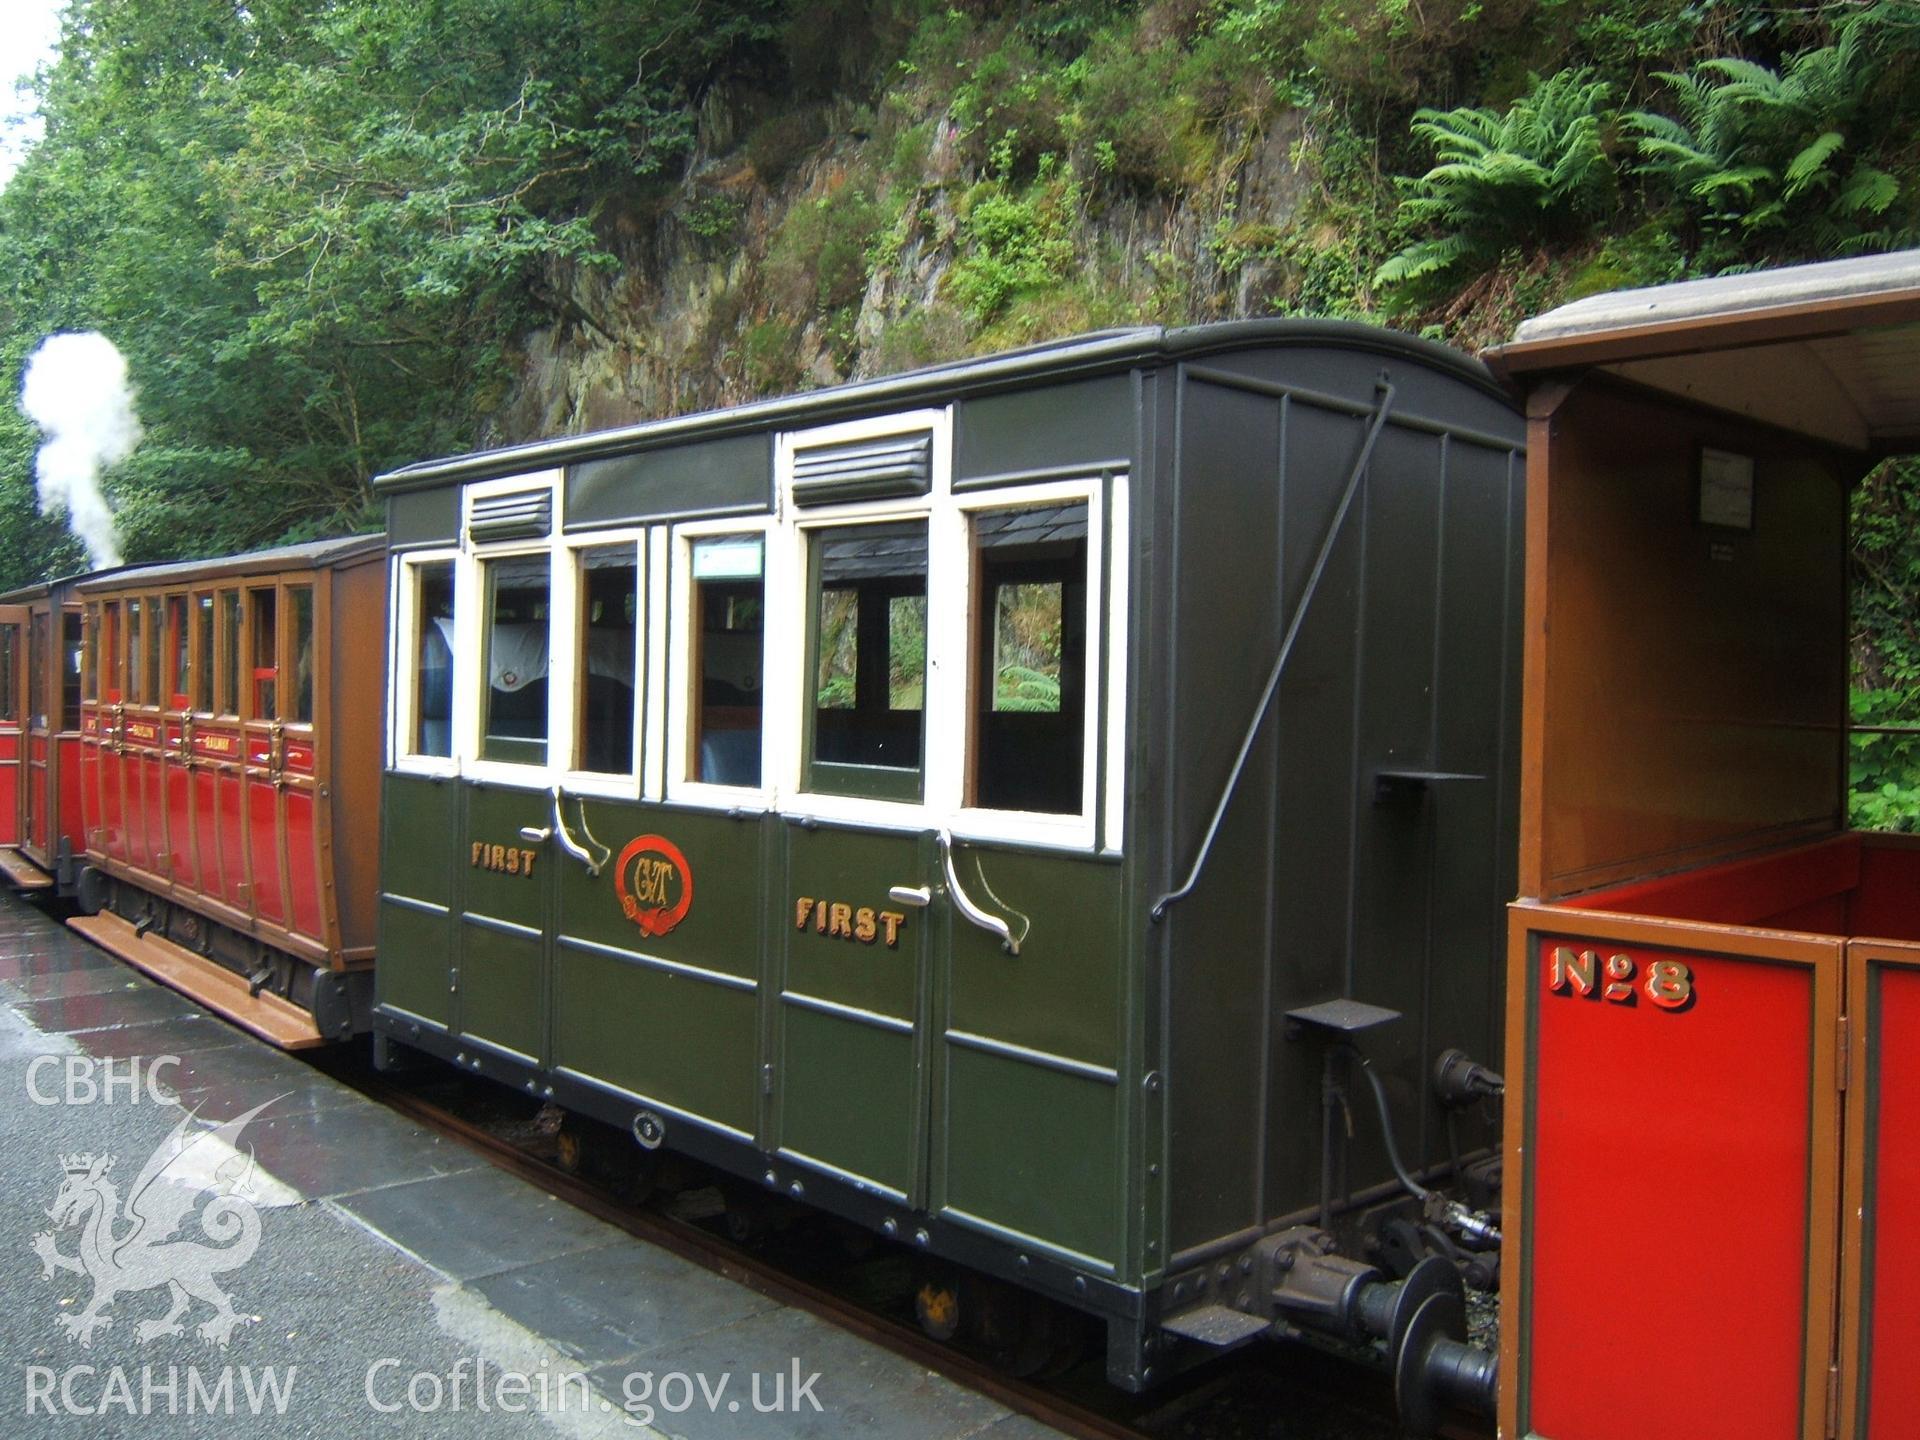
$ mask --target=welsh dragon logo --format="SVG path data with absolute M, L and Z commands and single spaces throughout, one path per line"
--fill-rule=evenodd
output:
M 60 1156 L 64 1177 L 53 1205 L 46 1212 L 56 1228 L 36 1235 L 32 1244 L 49 1278 L 59 1269 L 90 1277 L 96 1288 L 80 1314 L 58 1316 L 59 1325 L 83 1346 L 90 1346 L 94 1333 L 114 1323 L 106 1312 L 117 1297 L 165 1286 L 172 1301 L 165 1317 L 141 1321 L 134 1330 L 139 1341 L 184 1334 L 180 1318 L 197 1298 L 215 1313 L 195 1328 L 200 1337 L 225 1348 L 236 1328 L 247 1321 L 214 1278 L 245 1264 L 256 1251 L 261 1229 L 258 1211 L 248 1196 L 254 1161 L 234 1148 L 243 1130 L 273 1099 L 211 1129 L 196 1128 L 197 1112 L 188 1112 L 144 1164 L 122 1205 L 115 1183 L 108 1178 L 115 1156 L 80 1154 Z M 67 1255 L 57 1248 L 56 1229 L 80 1228 L 77 1254 Z M 175 1236 L 198 1208 L 198 1227 L 212 1245 Z

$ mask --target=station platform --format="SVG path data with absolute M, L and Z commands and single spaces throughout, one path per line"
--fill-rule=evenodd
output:
M 253 1436 L 677 1436 L 702 1439 L 1040 1440 L 1058 1433 L 801 1310 L 797 1311 L 583 1214 L 123 966 L 23 899 L 0 901 L 0 1153 L 6 1157 L 10 1200 L 0 1208 L 0 1362 L 11 1390 L 5 1434 L 163 1437 L 231 1433 Z

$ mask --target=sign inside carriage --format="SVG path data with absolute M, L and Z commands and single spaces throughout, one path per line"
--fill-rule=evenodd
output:
M 691 908 L 694 889 L 692 868 L 680 848 L 663 836 L 651 834 L 634 838 L 624 847 L 615 866 L 616 893 L 623 915 L 649 937 L 660 937 L 669 934 L 685 919 Z

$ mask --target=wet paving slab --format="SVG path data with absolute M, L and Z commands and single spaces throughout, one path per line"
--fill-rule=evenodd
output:
M 142 1062 L 141 1104 L 20 1108 L 8 1147 L 51 1157 L 74 1146 L 121 1152 L 132 1166 L 181 1121 L 174 1100 L 205 1127 L 258 1109 L 241 1146 L 281 1193 L 245 1288 L 260 1315 L 277 1318 L 328 1398 L 286 1425 L 240 1416 L 247 1434 L 370 1433 L 374 1425 L 416 1435 L 501 1436 L 536 1432 L 528 1415 L 366 1413 L 373 1388 L 362 1354 L 399 1356 L 398 1378 L 421 1366 L 451 1374 L 455 1362 L 570 1367 L 596 1384 L 591 1416 L 562 1424 L 576 1434 L 710 1440 L 739 1436 L 1042 1440 L 1055 1433 L 865 1341 L 607 1225 L 371 1101 L 306 1059 L 275 1050 L 113 959 L 44 914 L 0 897 L 0 1066 L 12 1077 L 39 1055 L 58 1053 L 75 1064 Z M 84 1421 L 63 1427 L 34 1420 L 25 1430 L 0 1424 L 5 1435 L 107 1434 Z M 141 1420 L 141 1436 L 194 1435 L 194 1427 L 157 1416 Z M 685 1384 L 650 1402 L 633 1376 L 654 1372 Z M 0 1263 L 15 1289 L 39 1282 L 37 1261 Z M 343 1263 L 369 1283 L 363 1293 L 339 1285 Z M 30 1343 L 35 1364 L 62 1358 L 44 1339 Z M 446 1319 L 464 1305 L 485 1315 L 485 1324 Z M 326 1315 L 287 1325 L 287 1316 L 307 1312 Z M 38 1208 L 20 1223 L 45 1227 Z
M 498 1169 L 488 1168 L 365 1191 L 336 1200 L 336 1205 L 441 1273 L 455 1280 L 470 1281 L 577 1253 L 631 1243 L 624 1233 Z
M 549 1340 L 572 1359 L 589 1366 L 604 1364 L 649 1349 L 715 1330 L 778 1307 L 775 1302 L 660 1249 L 633 1240 L 616 1247 L 567 1256 L 476 1280 L 472 1286 L 497 1310 Z

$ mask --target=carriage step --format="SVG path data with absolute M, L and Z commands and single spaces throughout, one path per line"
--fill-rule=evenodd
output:
M 69 927 L 164 984 L 184 994 L 272 1044 L 291 1051 L 327 1044 L 308 1011 L 282 997 L 265 991 L 250 995 L 247 979 L 158 935 L 138 933 L 133 924 L 110 912 L 68 919 Z
M 48 888 L 54 884 L 54 877 L 41 868 L 14 846 L 0 847 L 0 876 L 4 876 L 5 882 L 19 890 L 35 890 Z

